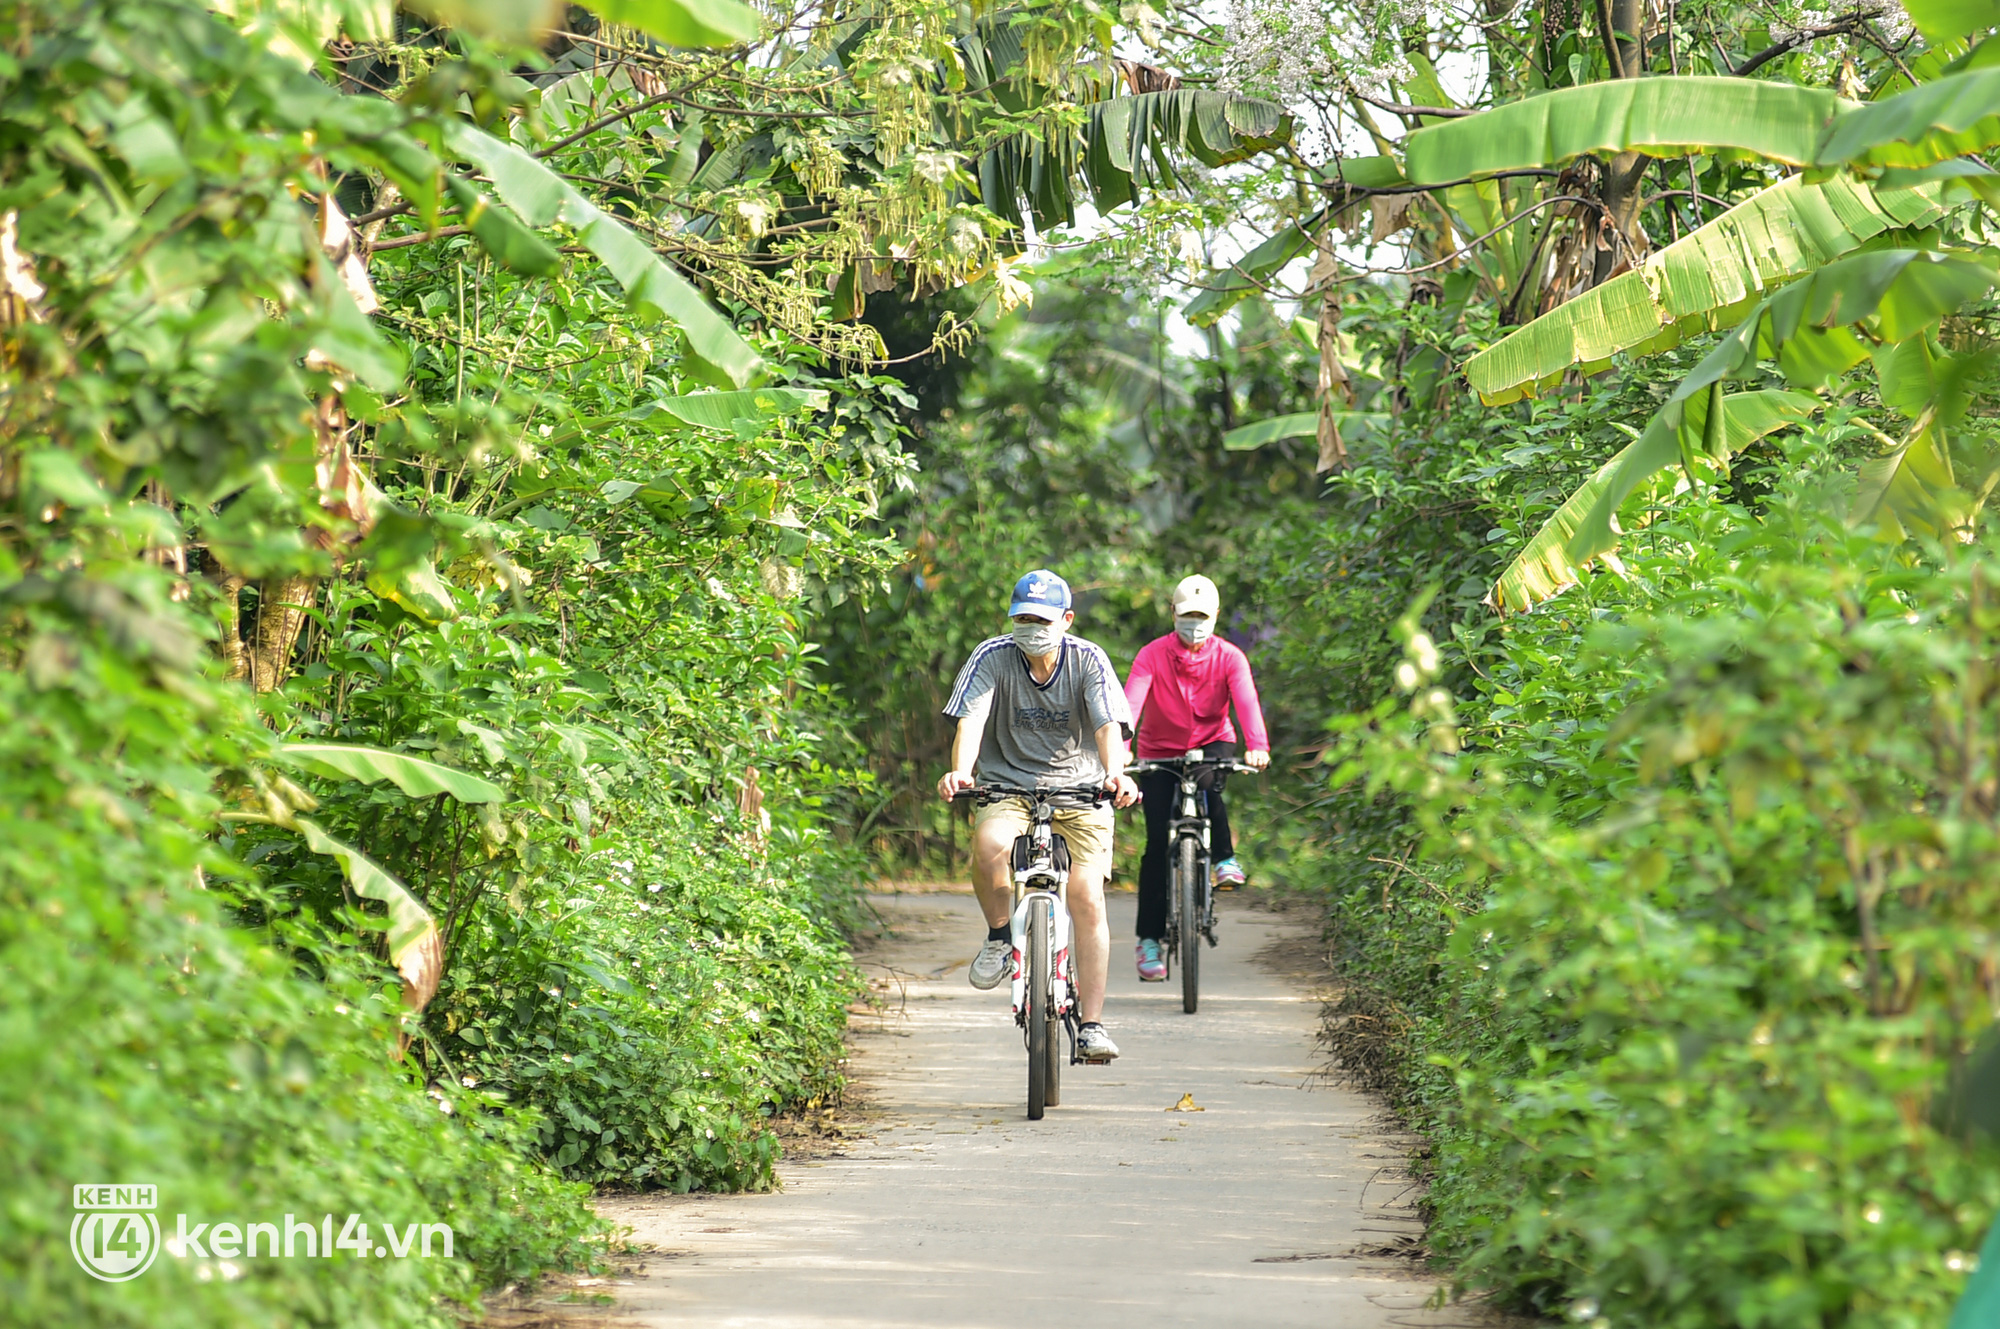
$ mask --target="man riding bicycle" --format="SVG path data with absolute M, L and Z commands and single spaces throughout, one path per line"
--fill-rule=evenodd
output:
M 1248 659 L 1235 644 L 1213 637 L 1220 595 L 1213 581 L 1196 573 L 1180 581 L 1171 598 L 1174 631 L 1149 643 L 1138 653 L 1125 686 L 1126 699 L 1138 726 L 1138 754 L 1141 761 L 1181 758 L 1197 751 L 1210 760 L 1233 760 L 1237 735 L 1228 715 L 1232 700 L 1247 743 L 1246 765 L 1260 770 L 1269 763 L 1269 741 Z M 1161 940 L 1166 930 L 1171 869 L 1168 835 L 1174 813 L 1175 775 L 1155 770 L 1141 781 L 1148 837 L 1139 875 L 1136 962 L 1141 980 L 1163 982 L 1168 975 Z M 1247 877 L 1237 860 L 1221 788 L 1206 791 L 1214 883 L 1222 889 L 1243 884 Z
M 959 673 L 943 713 L 957 721 L 951 769 L 937 784 L 944 799 L 979 783 L 1036 789 L 1100 784 L 1120 809 L 1136 801 L 1137 787 L 1123 773 L 1131 717 L 1108 655 L 1095 644 L 1066 634 L 1074 619 L 1070 587 L 1055 573 L 1039 569 L 1019 579 L 1010 602 L 1011 633 L 981 642 Z M 1085 1061 L 1106 1062 L 1119 1055 L 1101 1020 L 1109 964 L 1109 931 L 1102 890 L 1112 862 L 1113 810 L 1100 806 L 1087 810 L 1058 809 L 1053 822 L 1069 845 L 1071 865 L 1066 901 L 1074 926 L 1081 1028 L 1076 1049 Z M 1012 976 L 1009 865 L 1013 842 L 1030 828 L 1027 801 L 1010 799 L 984 806 L 976 814 L 972 850 L 974 888 L 990 930 L 968 974 L 974 988 L 991 989 Z

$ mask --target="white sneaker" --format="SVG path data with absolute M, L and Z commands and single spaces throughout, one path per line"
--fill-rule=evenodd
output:
M 1116 1044 L 1111 1040 L 1102 1023 L 1093 1022 L 1083 1024 L 1080 1029 L 1077 1042 L 1078 1054 L 1083 1061 L 1090 1063 L 1106 1063 L 1117 1058 L 1120 1054 Z
M 987 939 L 969 968 L 969 981 L 976 989 L 989 990 L 1012 976 L 1014 966 L 1012 940 Z

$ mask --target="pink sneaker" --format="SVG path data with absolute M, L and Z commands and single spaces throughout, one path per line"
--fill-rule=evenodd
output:
M 1164 982 L 1167 976 L 1167 969 L 1160 941 L 1145 939 L 1138 942 L 1135 949 L 1138 975 L 1141 980 L 1147 982 Z

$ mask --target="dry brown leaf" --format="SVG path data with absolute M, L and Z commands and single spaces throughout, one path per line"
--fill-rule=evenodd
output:
M 1371 241 L 1380 242 L 1410 225 L 1409 212 L 1422 195 L 1418 193 L 1375 194 L 1369 198 L 1371 217 Z

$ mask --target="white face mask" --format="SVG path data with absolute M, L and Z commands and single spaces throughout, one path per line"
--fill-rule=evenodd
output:
M 1197 646 L 1209 638 L 1213 631 L 1213 620 L 1203 615 L 1186 615 L 1174 617 L 1175 632 L 1183 642 L 1190 646 Z
M 1013 623 L 1012 637 L 1015 644 L 1028 655 L 1038 657 L 1051 655 L 1058 649 L 1066 627 L 1060 621 L 1049 623 L 1031 621 Z

